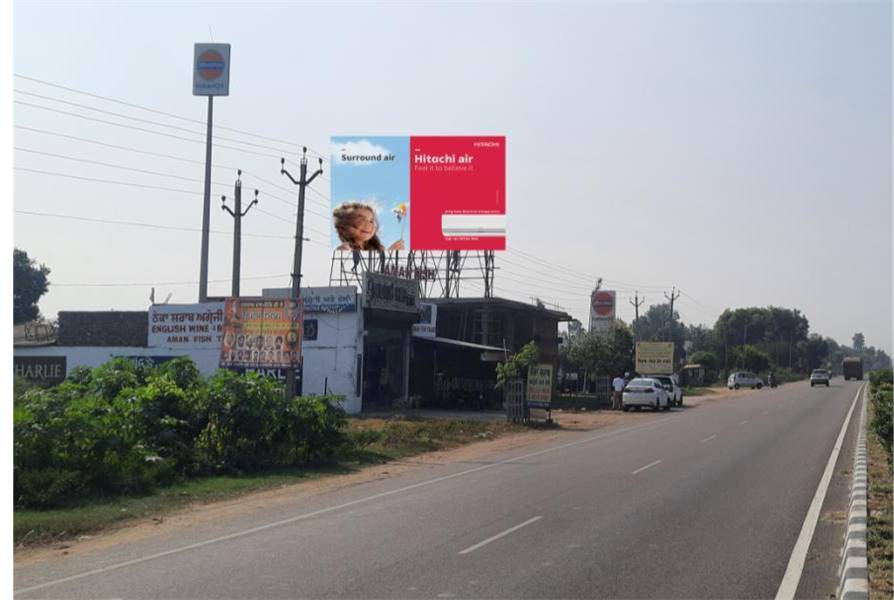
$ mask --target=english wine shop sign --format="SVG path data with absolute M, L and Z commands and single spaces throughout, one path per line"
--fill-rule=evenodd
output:
M 154 305 L 149 308 L 148 317 L 148 346 L 176 349 L 219 349 L 222 341 L 224 318 L 224 301 L 203 303 L 176 305 Z

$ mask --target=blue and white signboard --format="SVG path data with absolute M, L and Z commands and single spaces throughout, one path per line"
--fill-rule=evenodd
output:
M 194 45 L 193 95 L 200 96 L 228 96 L 229 92 L 230 58 L 230 44 L 216 44 L 198 43 Z
M 343 286 L 339 287 L 301 287 L 301 295 L 304 305 L 304 313 L 340 313 L 357 311 L 357 289 L 353 286 Z M 263 288 L 261 297 L 268 298 L 289 298 L 291 294 L 291 288 Z

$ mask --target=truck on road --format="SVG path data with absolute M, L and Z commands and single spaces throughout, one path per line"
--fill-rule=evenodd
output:
M 861 357 L 847 357 L 843 359 L 842 370 L 844 378 L 846 381 L 852 377 L 856 380 L 863 380 L 863 362 Z

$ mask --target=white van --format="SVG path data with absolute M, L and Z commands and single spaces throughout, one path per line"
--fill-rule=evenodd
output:
M 763 380 L 755 374 L 748 372 L 734 372 L 728 377 L 727 387 L 730 389 L 738 389 L 741 387 L 749 387 L 753 389 L 761 389 L 764 384 Z

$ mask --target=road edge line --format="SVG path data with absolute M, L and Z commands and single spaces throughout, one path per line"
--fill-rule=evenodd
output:
M 775 596 L 775 600 L 788 600 L 794 598 L 799 584 L 806 558 L 834 470 L 849 425 L 855 408 L 865 387 L 865 383 L 858 389 L 831 453 L 825 469 L 807 513 L 799 535 L 791 554 L 785 573 Z

